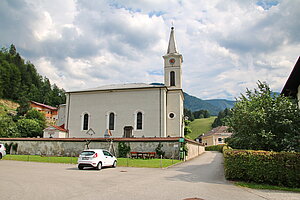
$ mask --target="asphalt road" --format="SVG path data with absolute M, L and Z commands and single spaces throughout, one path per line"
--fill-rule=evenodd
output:
M 93 170 L 78 170 L 76 165 L 66 164 L 53 164 L 0 160 L 0 199 L 11 200 L 9 199 L 52 200 L 73 200 L 77 199 L 94 200 L 181 200 L 189 198 L 199 198 L 207 200 L 264 200 L 268 199 L 277 200 L 300 200 L 300 194 L 296 193 L 277 191 L 257 190 L 247 189 L 235 186 L 224 179 L 222 164 L 222 154 L 213 152 L 207 152 L 197 158 L 182 164 L 165 169 L 129 168 L 125 167 L 109 168 L 102 169 L 101 171 Z

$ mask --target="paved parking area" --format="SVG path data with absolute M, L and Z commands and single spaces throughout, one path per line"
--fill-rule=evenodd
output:
M 182 164 L 166 169 L 129 168 L 125 167 L 109 168 L 102 169 L 101 171 L 93 170 L 78 170 L 76 165 L 65 164 L 38 163 L 0 160 L 0 195 L 1 199 L 28 199 L 51 200 L 56 199 L 73 200 L 77 199 L 94 200 L 120 200 L 179 200 L 196 197 L 208 200 L 224 200 L 228 199 L 233 200 L 263 200 L 267 199 L 278 200 L 300 200 L 300 194 L 296 193 L 277 191 L 254 190 L 237 187 L 224 179 L 222 165 L 222 155 L 218 153 L 208 152 L 197 158 Z

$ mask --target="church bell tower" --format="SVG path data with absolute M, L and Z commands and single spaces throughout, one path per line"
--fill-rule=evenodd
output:
M 184 137 L 184 132 L 183 109 L 184 111 L 183 105 L 184 97 L 182 89 L 182 68 L 181 70 L 183 59 L 182 55 L 178 52 L 176 44 L 175 36 L 174 31 L 174 27 L 172 27 L 171 30 L 168 47 L 167 52 L 163 57 L 164 61 L 164 84 L 167 88 L 166 101 L 166 118 L 165 116 L 166 122 L 166 136 L 175 137 Z
M 183 60 L 182 54 L 178 53 L 178 52 L 176 44 L 174 29 L 172 26 L 171 30 L 168 47 L 167 54 L 163 56 L 164 60 L 164 82 L 168 89 L 182 89 L 182 72 L 181 67 Z

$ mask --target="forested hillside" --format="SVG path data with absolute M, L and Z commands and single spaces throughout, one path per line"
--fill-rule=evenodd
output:
M 11 45 L 9 49 L 3 48 L 0 51 L 0 98 L 9 99 L 20 102 L 21 101 L 26 101 L 31 100 L 43 103 L 48 105 L 55 106 L 60 104 L 65 103 L 65 90 L 58 88 L 55 84 L 51 85 L 49 79 L 40 75 L 37 71 L 34 65 L 29 61 L 25 61 L 20 55 L 17 51 L 14 45 Z
M 185 100 L 184 101 L 184 107 L 193 112 L 201 110 L 205 110 L 209 111 L 210 115 L 217 116 L 220 111 L 222 111 L 226 108 L 231 108 L 233 107 L 235 102 L 223 99 L 219 99 L 205 100 L 200 99 L 196 97 L 190 95 L 186 93 L 184 93 Z

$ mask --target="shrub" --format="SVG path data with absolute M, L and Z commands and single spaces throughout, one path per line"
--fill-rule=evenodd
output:
M 157 156 L 162 157 L 160 156 L 164 157 L 165 153 L 162 149 L 163 145 L 160 143 L 159 143 L 155 150 L 157 155 Z
M 224 154 L 224 151 L 228 150 L 232 150 L 232 148 L 226 145 L 224 147 L 223 145 L 222 151 Z
M 249 182 L 264 183 L 274 185 L 284 186 L 291 187 L 300 187 L 300 153 L 290 152 L 273 152 L 263 151 L 241 150 L 234 150 L 230 151 L 226 150 L 228 151 L 224 151 L 224 156 L 225 178 L 232 180 L 239 180 Z
M 209 146 L 205 147 L 205 151 L 217 151 L 222 152 L 222 150 L 225 145 L 226 144 L 220 144 L 222 145 L 217 145 Z
M 5 143 L 4 145 L 6 149 L 6 154 L 10 154 L 10 150 L 13 144 L 14 143 L 7 144 L 9 143 Z
M 126 158 L 131 149 L 130 146 L 131 145 L 128 145 L 124 142 L 119 142 L 118 145 L 118 156 L 124 158 Z

